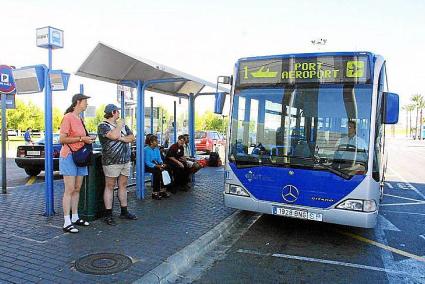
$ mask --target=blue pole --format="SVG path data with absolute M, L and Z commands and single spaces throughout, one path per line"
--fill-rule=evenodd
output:
M 2 163 L 1 161 L 2 169 L 2 193 L 5 194 L 7 193 L 7 179 L 6 174 L 7 176 L 6 169 L 6 147 L 7 135 L 6 126 L 7 128 L 6 119 L 6 94 L 0 93 L 1 97 L 1 106 L 2 112 L 1 116 L 2 120 L 1 126 L 2 140 L 1 152 L 2 156 Z
M 176 116 L 176 101 L 174 101 L 174 132 L 173 143 L 176 143 L 177 141 L 177 131 Z
M 46 207 L 45 216 L 52 216 L 55 214 L 54 209 L 54 203 L 53 180 L 53 152 L 52 129 L 52 95 L 50 82 L 49 73 L 52 67 L 52 51 L 51 46 L 48 50 L 48 58 L 49 66 L 44 70 L 45 82 L 45 87 L 44 85 L 45 93 L 45 191 Z
M 154 130 L 153 123 L 154 119 L 153 118 L 153 97 L 150 97 L 150 133 L 153 134 L 154 134 Z
M 144 172 L 144 155 L 141 154 L 144 148 L 143 140 L 144 136 L 144 89 L 145 85 L 139 80 L 137 83 L 137 107 L 138 113 L 136 113 L 136 127 L 137 129 L 136 142 L 136 191 L 138 199 L 144 199 L 144 181 L 145 177 Z
M 195 145 L 194 141 L 195 129 L 195 95 L 190 93 L 189 97 L 188 110 L 188 115 L 189 121 L 188 125 L 189 131 L 189 140 L 190 152 L 191 156 L 195 156 Z
M 80 94 L 84 94 L 84 85 L 82 84 L 80 84 L 80 93 L 79 91 Z M 85 113 L 83 112 L 81 112 L 80 116 L 83 120 L 84 119 Z
M 120 96 L 121 110 L 121 117 L 124 121 L 125 117 L 125 100 L 124 91 L 122 91 L 120 92 L 121 98 Z

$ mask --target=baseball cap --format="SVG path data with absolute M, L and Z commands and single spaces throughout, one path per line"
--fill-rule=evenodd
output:
M 75 94 L 72 98 L 72 103 L 74 103 L 78 101 L 79 100 L 87 99 L 90 98 L 90 97 L 83 94 L 77 93 L 79 94 Z
M 116 110 L 120 110 L 120 108 L 113 104 L 109 104 L 105 106 L 104 113 L 111 113 Z

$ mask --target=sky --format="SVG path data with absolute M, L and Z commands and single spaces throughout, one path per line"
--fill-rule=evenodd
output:
M 425 94 L 425 88 L 421 81 L 425 79 L 425 71 L 422 54 L 425 49 L 425 16 L 425 0 L 352 1 L 338 0 L 279 0 L 245 1 L 218 0 L 214 1 L 192 0 L 162 0 L 150 1 L 140 0 L 100 1 L 76 0 L 70 1 L 26 0 L 0 1 L 2 14 L 0 64 L 12 65 L 19 67 L 37 64 L 47 64 L 47 49 L 35 47 L 35 28 L 50 26 L 64 30 L 65 48 L 53 51 L 53 69 L 62 69 L 73 74 L 99 41 L 135 55 L 155 61 L 212 82 L 216 81 L 217 75 L 231 75 L 236 61 L 241 57 L 293 53 L 316 52 L 319 47 L 311 44 L 311 40 L 322 38 L 328 39 L 326 45 L 320 47 L 320 51 L 370 51 L 381 55 L 386 59 L 389 85 L 389 90 L 400 95 L 402 105 L 407 104 L 414 93 Z M 116 103 L 116 85 L 101 82 L 72 75 L 67 92 L 53 92 L 53 105 L 64 110 L 70 103 L 72 95 L 78 92 L 80 84 L 84 84 L 86 94 L 92 96 L 90 104 Z M 212 97 L 203 97 L 196 101 L 196 112 L 201 113 L 213 109 Z M 160 104 L 172 109 L 171 97 L 154 94 L 155 105 Z M 43 107 L 43 94 L 19 95 L 25 101 L 31 100 Z M 178 105 L 178 111 L 185 111 L 186 104 Z

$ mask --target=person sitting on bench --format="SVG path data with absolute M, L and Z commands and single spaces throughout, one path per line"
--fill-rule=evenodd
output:
M 190 168 L 188 166 L 186 158 L 184 156 L 184 151 L 185 137 L 182 135 L 180 135 L 177 142 L 170 147 L 167 153 L 166 160 L 167 165 L 171 168 L 174 180 L 175 186 L 180 188 L 181 190 L 186 191 L 190 188 L 187 184 L 189 181 L 189 176 L 191 172 Z
M 149 138 L 149 145 L 144 147 L 145 161 L 145 166 L 146 172 L 152 173 L 153 185 L 152 198 L 156 200 L 160 200 L 163 198 L 167 198 L 171 195 L 164 189 L 166 188 L 161 188 L 162 180 L 162 171 L 166 170 L 166 166 L 162 161 L 158 145 L 158 139 L 156 135 L 151 135 Z

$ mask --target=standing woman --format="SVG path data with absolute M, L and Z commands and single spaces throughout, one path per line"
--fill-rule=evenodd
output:
M 87 106 L 87 100 L 89 97 L 82 94 L 75 94 L 72 98 L 72 104 L 66 111 L 60 126 L 60 142 L 62 146 L 60 153 L 59 166 L 60 172 L 63 176 L 65 188 L 63 196 L 63 205 L 64 219 L 63 232 L 76 233 L 80 231 L 73 225 L 85 226 L 89 226 L 89 223 L 78 217 L 78 211 L 79 195 L 84 176 L 88 175 L 88 171 L 87 167 L 77 167 L 74 162 L 71 151 L 76 151 L 83 147 L 86 144 L 90 144 L 94 142 L 92 138 L 87 135 L 84 125 L 80 117 L 80 113 L 86 110 Z M 72 216 L 70 216 L 70 212 L 72 212 Z

